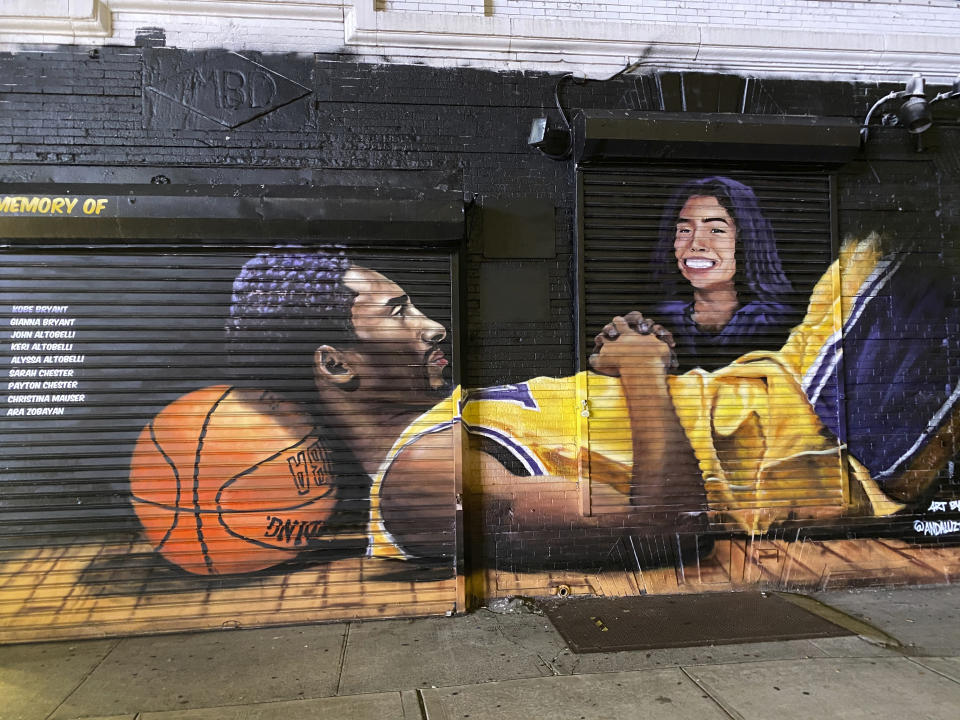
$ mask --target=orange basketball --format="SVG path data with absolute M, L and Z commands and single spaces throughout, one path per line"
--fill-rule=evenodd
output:
M 330 455 L 309 414 L 301 407 L 269 392 L 218 385 L 191 392 L 165 407 L 140 434 L 131 460 L 130 479 L 133 505 L 149 541 L 165 558 L 191 573 L 205 575 L 245 573 L 267 568 L 294 557 L 323 531 L 337 501 Z

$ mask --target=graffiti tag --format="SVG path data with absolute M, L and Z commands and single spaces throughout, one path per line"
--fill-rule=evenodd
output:
M 924 535 L 931 536 L 939 536 L 952 533 L 960 532 L 960 521 L 956 520 L 947 520 L 933 521 L 915 520 L 913 526 L 915 531 Z
M 949 510 L 952 511 L 960 510 L 960 500 L 956 499 L 948 501 L 932 501 L 926 512 L 945 512 Z

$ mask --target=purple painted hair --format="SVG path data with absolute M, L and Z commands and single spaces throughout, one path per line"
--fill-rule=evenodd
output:
M 246 368 L 258 377 L 251 380 L 270 382 L 269 375 L 279 376 L 293 386 L 305 389 L 313 387 L 313 353 L 319 345 L 351 341 L 355 339 L 351 313 L 356 294 L 344 284 L 343 277 L 352 264 L 342 250 L 319 250 L 296 246 L 279 246 L 255 256 L 244 264 L 233 283 L 230 311 L 225 327 L 228 351 L 235 370 Z
M 779 301 L 792 290 L 792 285 L 784 273 L 777 250 L 772 226 L 762 213 L 755 194 L 749 186 L 727 177 L 712 176 L 687 182 L 678 188 L 665 208 L 661 220 L 659 239 L 653 254 L 654 279 L 665 291 L 667 298 L 689 296 L 693 290 L 677 270 L 674 252 L 674 244 L 677 218 L 686 201 L 693 196 L 715 197 L 735 221 L 737 242 L 736 247 L 737 268 L 734 280 L 739 294 L 746 295 L 740 302 L 756 299 Z

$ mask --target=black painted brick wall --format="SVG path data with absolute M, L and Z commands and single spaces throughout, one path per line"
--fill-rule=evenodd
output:
M 531 121 L 552 105 L 553 77 L 535 74 L 363 65 L 332 56 L 244 54 L 312 89 L 309 97 L 231 130 L 194 114 L 176 110 L 142 89 L 145 71 L 148 76 L 158 57 L 190 61 L 192 54 L 165 49 L 64 47 L 0 54 L 0 73 L 9 80 L 0 90 L 0 162 L 7 164 L 42 164 L 141 167 L 157 166 L 299 168 L 315 170 L 426 170 L 446 172 L 456 178 L 465 196 L 481 206 L 492 198 L 544 198 L 559 207 L 555 258 L 550 260 L 550 321 L 512 325 L 485 322 L 479 313 L 478 265 L 482 260 L 482 246 L 467 252 L 466 345 L 466 383 L 473 386 L 507 382 L 535 374 L 563 375 L 574 370 L 572 280 L 574 178 L 568 164 L 556 163 L 526 146 Z M 0 171 L 0 179 L 15 180 L 16 176 Z
M 162 48 L 52 47 L 0 55 L 0 72 L 7 81 L 0 88 L 0 162 L 15 164 L 120 165 L 446 171 L 459 180 L 464 194 L 482 206 L 489 198 L 549 199 L 558 209 L 556 257 L 550 260 L 550 322 L 507 324 L 486 322 L 479 314 L 478 270 L 483 250 L 472 243 L 466 256 L 467 279 L 465 355 L 468 359 L 465 381 L 472 386 L 512 381 L 535 374 L 564 374 L 574 370 L 573 321 L 574 176 L 570 162 L 554 162 L 526 146 L 530 120 L 547 112 L 557 119 L 554 96 L 559 76 L 540 73 L 500 73 L 480 70 L 358 64 L 337 55 L 246 55 L 311 88 L 311 96 L 231 130 L 186 111 L 171 115 L 151 93 L 144 97 L 143 78 L 160 61 L 190 62 L 197 54 Z M 842 235 L 876 228 L 896 233 L 901 227 L 932 241 L 952 234 L 960 211 L 956 116 L 944 103 L 935 128 L 925 135 L 926 152 L 915 153 L 909 136 L 897 129 L 877 129 L 863 160 L 851 164 L 840 174 L 840 224 Z M 682 85 L 676 73 L 587 83 L 568 78 L 559 88 L 565 107 L 724 111 L 862 116 L 872 100 L 889 89 L 878 85 L 781 80 L 760 80 L 687 74 Z

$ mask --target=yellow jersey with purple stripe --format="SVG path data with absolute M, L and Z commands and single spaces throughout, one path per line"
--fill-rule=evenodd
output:
M 820 404 L 828 378 L 835 377 L 842 347 L 838 341 L 867 299 L 874 297 L 879 283 L 891 270 L 890 261 L 881 256 L 878 240 L 873 236 L 861 242 L 847 244 L 813 289 L 804 319 L 791 333 L 780 352 L 750 352 L 724 368 L 708 373 L 697 369 L 668 379 L 675 410 L 699 462 L 709 504 L 716 520 L 748 534 L 760 533 L 781 520 L 826 517 L 838 514 L 886 516 L 905 507 L 884 494 L 870 474 L 838 438 Z
M 410 557 L 401 547 L 385 526 L 381 510 L 381 500 L 380 493 L 383 481 L 399 455 L 407 448 L 425 436 L 449 430 L 458 423 L 458 410 L 462 391 L 458 385 L 449 397 L 444 399 L 410 423 L 393 444 L 371 480 L 369 535 L 367 550 L 367 556 L 397 559 L 406 559 Z
M 595 466 L 593 481 L 601 481 L 600 473 L 613 471 L 617 482 L 628 485 L 631 472 L 631 455 L 598 442 L 588 443 L 584 437 L 578 383 L 585 383 L 587 373 L 560 378 L 539 377 L 520 383 L 466 391 L 458 387 L 453 394 L 414 420 L 395 441 L 372 480 L 369 556 L 403 558 L 408 556 L 385 527 L 380 509 L 380 487 L 400 453 L 425 436 L 457 427 L 464 434 L 463 453 L 484 452 L 493 456 L 520 481 L 525 477 L 555 476 L 577 481 L 584 467 Z M 619 416 L 626 418 L 619 379 L 589 373 L 591 389 L 607 397 L 618 398 L 623 409 Z M 470 488 L 471 479 L 468 472 L 463 480 L 465 487 Z

